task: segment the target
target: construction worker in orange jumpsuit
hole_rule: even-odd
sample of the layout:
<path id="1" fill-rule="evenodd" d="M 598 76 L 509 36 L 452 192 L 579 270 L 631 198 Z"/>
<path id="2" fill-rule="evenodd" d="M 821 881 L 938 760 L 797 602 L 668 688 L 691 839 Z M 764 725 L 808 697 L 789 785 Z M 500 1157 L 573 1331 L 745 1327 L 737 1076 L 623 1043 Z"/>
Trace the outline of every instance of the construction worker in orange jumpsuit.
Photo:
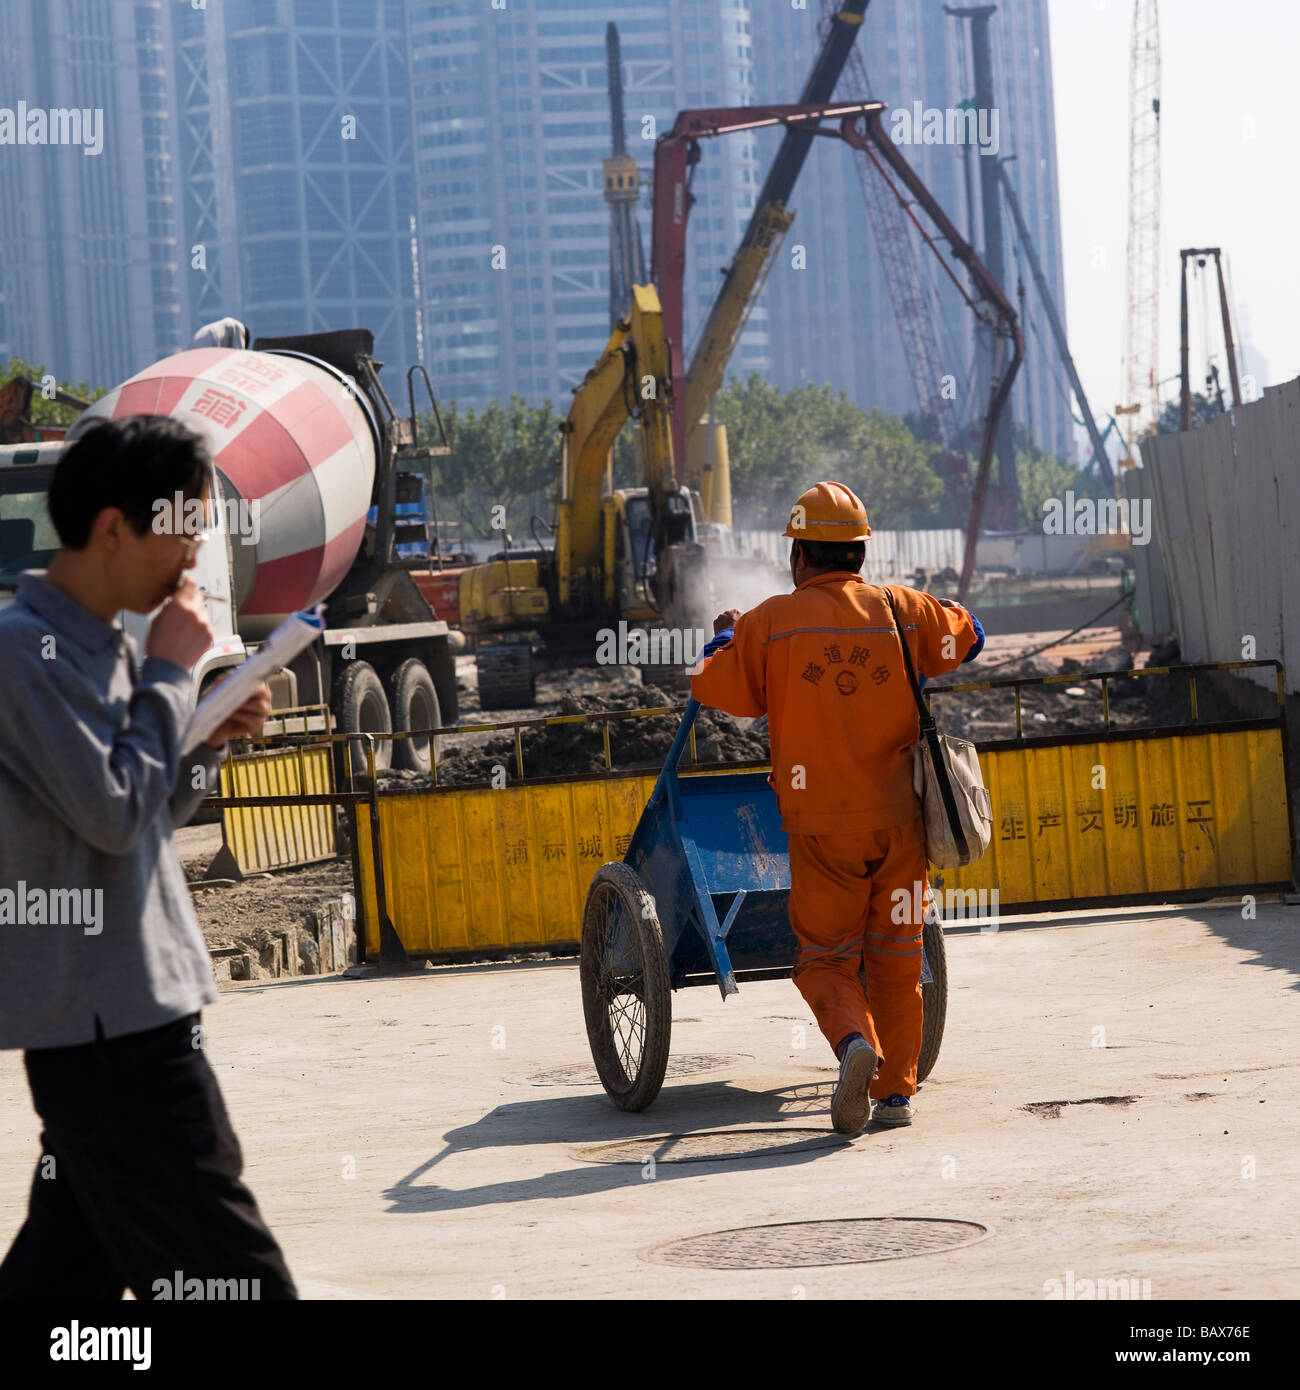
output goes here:
<path id="1" fill-rule="evenodd" d="M 720 615 L 691 681 L 694 699 L 739 716 L 768 715 L 775 791 L 789 843 L 791 924 L 800 947 L 793 978 L 841 1064 L 832 1106 L 833 1128 L 855 1135 L 872 1119 L 891 1126 L 911 1124 L 922 1031 L 922 928 L 929 891 L 921 806 L 912 781 L 913 751 L 920 729 L 893 615 L 907 640 L 918 678 L 942 674 L 977 656 L 985 641 L 982 626 L 963 607 L 907 587 L 868 585 L 859 575 L 871 530 L 862 500 L 841 483 L 823 481 L 800 496 L 787 527 L 795 592 L 770 598 L 744 614 L 734 609 Z"/>

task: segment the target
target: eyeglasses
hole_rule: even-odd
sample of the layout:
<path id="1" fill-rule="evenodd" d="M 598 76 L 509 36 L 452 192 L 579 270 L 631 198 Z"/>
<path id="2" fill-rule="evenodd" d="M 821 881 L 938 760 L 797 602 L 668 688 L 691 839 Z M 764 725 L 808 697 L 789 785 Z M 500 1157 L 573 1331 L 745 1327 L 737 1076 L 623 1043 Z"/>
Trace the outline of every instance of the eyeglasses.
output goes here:
<path id="1" fill-rule="evenodd" d="M 209 538 L 209 533 L 205 531 L 194 534 L 181 534 L 177 538 L 187 558 L 196 554 L 199 548 Z"/>

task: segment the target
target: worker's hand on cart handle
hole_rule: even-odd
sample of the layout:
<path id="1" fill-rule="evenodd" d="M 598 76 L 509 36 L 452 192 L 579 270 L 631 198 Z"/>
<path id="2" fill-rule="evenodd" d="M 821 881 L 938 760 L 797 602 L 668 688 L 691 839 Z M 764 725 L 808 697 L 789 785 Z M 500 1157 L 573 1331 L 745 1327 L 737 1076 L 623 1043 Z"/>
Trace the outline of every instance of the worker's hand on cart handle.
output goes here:
<path id="1" fill-rule="evenodd" d="M 715 617 L 713 627 L 715 636 L 724 630 L 734 628 L 736 623 L 742 615 L 742 611 L 734 608 L 725 611 Z"/>
<path id="2" fill-rule="evenodd" d="M 215 729 L 205 742 L 210 749 L 218 749 L 231 739 L 238 738 L 254 737 L 260 733 L 265 722 L 272 712 L 272 696 L 269 686 L 264 683 L 230 717 Z"/>
<path id="3" fill-rule="evenodd" d="M 213 629 L 208 617 L 199 588 L 192 578 L 185 576 L 151 623 L 146 643 L 146 656 L 164 659 L 190 670 L 213 642 Z"/>

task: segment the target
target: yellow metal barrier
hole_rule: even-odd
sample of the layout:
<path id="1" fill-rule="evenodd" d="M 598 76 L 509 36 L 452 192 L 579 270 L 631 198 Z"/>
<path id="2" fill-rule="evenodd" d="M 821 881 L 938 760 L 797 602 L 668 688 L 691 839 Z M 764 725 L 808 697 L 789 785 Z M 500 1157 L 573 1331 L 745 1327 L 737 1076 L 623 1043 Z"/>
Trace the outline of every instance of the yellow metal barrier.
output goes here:
<path id="1" fill-rule="evenodd" d="M 379 814 L 387 910 L 405 950 L 414 954 L 540 948 L 559 943 L 577 943 L 589 881 L 603 862 L 622 858 L 655 780 L 652 773 L 559 783 L 535 783 L 498 789 L 478 788 L 379 797 Z M 380 942 L 370 837 L 362 832 L 357 839 L 367 955 L 379 952 Z"/>
<path id="2" fill-rule="evenodd" d="M 335 815 L 331 805 L 283 805 L 273 806 L 222 807 L 223 836 L 226 848 L 243 874 L 312 863 L 335 855 Z M 229 756 L 221 766 L 221 797 L 258 797 L 320 795 L 333 793 L 333 768 L 329 744 L 264 750 Z"/>
<path id="3" fill-rule="evenodd" d="M 1011 740 L 981 748 L 980 759 L 994 807 L 994 837 L 986 857 L 966 870 L 933 873 L 935 887 L 956 892 L 972 911 L 981 892 L 1005 911 L 1287 889 L 1291 883 L 1291 844 L 1283 718 L 1198 726 L 1193 672 L 1192 726 Z M 470 954 L 576 945 L 588 884 L 601 862 L 622 858 L 656 777 L 647 771 L 578 779 L 525 782 L 505 787 L 445 788 L 411 794 L 381 794 L 371 802 L 382 858 L 383 914 L 375 884 L 373 838 L 357 808 L 356 864 L 365 953 L 373 956 L 381 950 L 380 921 L 387 915 L 404 950 L 413 955 Z M 1078 675 L 985 682 L 971 688 L 1009 687 L 1018 703 L 1021 687 L 1106 678 Z M 1161 668 L 1133 674 L 1188 674 L 1192 668 Z M 684 775 L 728 775 L 727 767 Z M 582 715 L 533 722 L 578 722 Z M 926 694 L 960 693 L 955 686 Z"/>
<path id="4" fill-rule="evenodd" d="M 1211 890 L 1219 893 L 1288 887 L 1291 874 L 1291 850 L 1281 728 L 1219 730 L 1124 740 L 1024 746 L 983 752 L 980 759 L 994 807 L 993 839 L 984 859 L 965 869 L 933 872 L 934 887 L 999 893 L 999 908 L 1083 906 L 1117 898 L 1132 900 Z"/>

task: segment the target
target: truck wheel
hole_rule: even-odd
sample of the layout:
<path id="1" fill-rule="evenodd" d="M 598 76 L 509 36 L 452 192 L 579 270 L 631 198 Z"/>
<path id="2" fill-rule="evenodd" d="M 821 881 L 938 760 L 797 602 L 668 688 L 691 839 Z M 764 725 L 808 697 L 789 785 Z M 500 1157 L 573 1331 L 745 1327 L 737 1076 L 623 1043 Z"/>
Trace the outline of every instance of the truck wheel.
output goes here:
<path id="1" fill-rule="evenodd" d="M 390 699 L 395 732 L 438 729 L 442 727 L 440 708 L 433 680 L 425 664 L 417 658 L 409 658 L 398 666 L 390 679 Z M 432 738 L 426 736 L 393 740 L 393 766 L 425 775 L 430 772 Z"/>
<path id="2" fill-rule="evenodd" d="M 392 732 L 392 720 L 387 697 L 383 685 L 373 667 L 367 662 L 353 661 L 348 663 L 336 686 L 333 710 L 339 732 L 379 734 Z M 365 741 L 358 740 L 344 746 L 351 749 L 352 768 L 358 777 L 364 777 L 367 766 Z M 375 765 L 377 771 L 386 770 L 392 765 L 392 740 L 376 739 L 375 744 Z"/>

